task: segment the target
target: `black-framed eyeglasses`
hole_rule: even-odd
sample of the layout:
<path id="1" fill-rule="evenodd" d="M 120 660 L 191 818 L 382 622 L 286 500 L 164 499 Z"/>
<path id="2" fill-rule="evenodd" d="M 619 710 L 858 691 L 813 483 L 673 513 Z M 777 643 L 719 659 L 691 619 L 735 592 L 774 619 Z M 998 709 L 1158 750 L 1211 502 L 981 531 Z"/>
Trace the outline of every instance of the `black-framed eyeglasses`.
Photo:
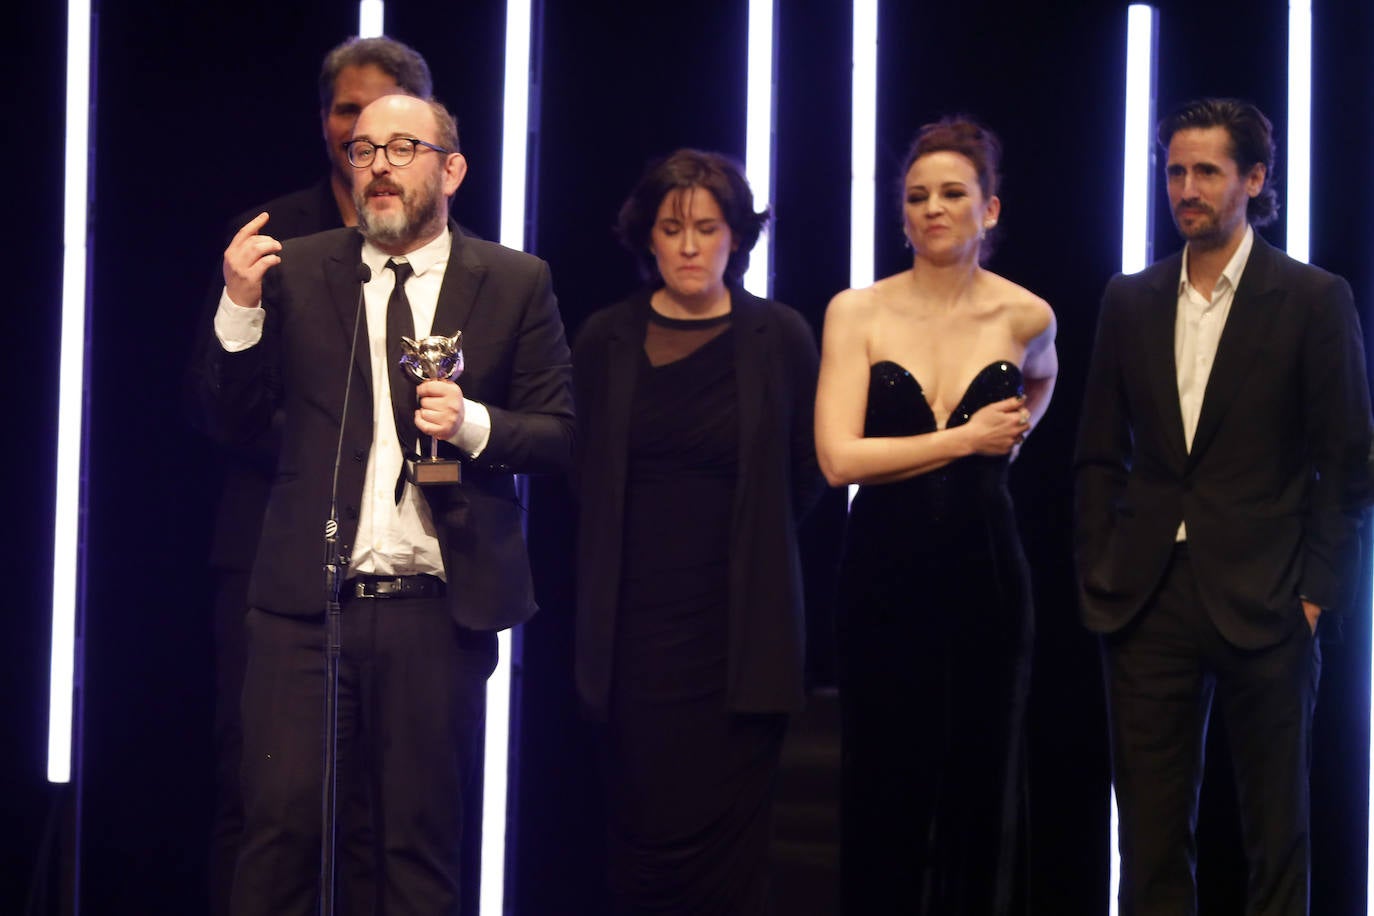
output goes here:
<path id="1" fill-rule="evenodd" d="M 387 161 L 394 167 L 399 168 L 407 166 L 414 160 L 419 148 L 427 148 L 441 154 L 448 154 L 452 151 L 416 138 L 396 137 L 381 146 L 364 139 L 355 139 L 347 141 L 342 144 L 350 165 L 358 169 L 366 168 L 372 165 L 378 149 L 384 149 Z"/>

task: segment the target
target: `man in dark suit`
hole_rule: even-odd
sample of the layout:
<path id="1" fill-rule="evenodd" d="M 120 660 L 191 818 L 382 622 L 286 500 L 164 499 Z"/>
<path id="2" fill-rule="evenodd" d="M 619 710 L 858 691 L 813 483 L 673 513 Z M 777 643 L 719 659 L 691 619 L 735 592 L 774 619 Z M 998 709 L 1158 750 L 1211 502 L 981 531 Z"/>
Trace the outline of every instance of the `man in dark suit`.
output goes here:
<path id="1" fill-rule="evenodd" d="M 228 913 L 229 895 L 242 826 L 239 774 L 242 741 L 239 711 L 243 681 L 248 582 L 279 448 L 280 432 L 274 424 L 252 442 L 223 451 L 224 473 L 211 544 L 210 562 L 214 575 L 213 641 L 215 657 L 215 711 L 216 795 L 210 857 L 210 911 L 217 916 Z M 257 213 L 268 212 L 273 236 L 284 240 L 358 223 L 351 194 L 351 172 L 343 148 L 361 109 L 383 95 L 400 92 L 427 99 L 432 93 L 431 73 L 422 55 L 400 42 L 383 37 L 347 40 L 329 51 L 322 63 L 318 82 L 321 130 L 330 167 L 327 175 L 309 187 L 281 196 L 232 219 L 225 241 Z M 223 282 L 216 282 L 207 308 L 214 310 Z"/>
<path id="2" fill-rule="evenodd" d="M 1160 124 L 1170 203 L 1185 249 L 1138 274 L 1113 278 L 1104 293 L 1076 451 L 1078 560 L 1084 623 L 1102 636 L 1115 789 L 1120 812 L 1121 914 L 1195 914 L 1195 828 L 1207 722 L 1214 693 L 1225 715 L 1249 868 L 1247 913 L 1306 914 L 1309 891 L 1309 752 L 1320 660 L 1316 631 L 1348 603 L 1357 572 L 1358 523 L 1368 470 L 1370 411 L 1360 327 L 1346 281 L 1293 260 L 1269 245 L 1251 228 L 1274 218 L 1272 125 L 1255 106 L 1227 98 L 1190 102 Z"/>
<path id="3" fill-rule="evenodd" d="M 457 913 L 460 824 L 485 706 L 485 682 L 496 661 L 495 632 L 528 619 L 536 610 L 512 473 L 562 472 L 571 460 L 573 421 L 569 356 L 546 265 L 538 259 L 463 235 L 447 218 L 447 204 L 467 171 L 452 119 L 440 104 L 389 94 L 363 109 L 348 148 L 360 231 L 340 229 L 282 243 L 262 233 L 264 214 L 246 224 L 224 253 L 225 292 L 214 320 L 217 340 L 203 375 L 209 425 L 229 441 L 253 437 L 282 409 L 282 445 L 251 583 L 247 667 L 243 705 L 245 830 L 233 892 L 235 914 L 314 913 L 319 862 L 323 667 L 323 530 L 332 508 L 336 445 L 338 542 L 349 562 L 343 587 L 339 771 L 341 784 L 362 780 L 381 852 L 378 902 L 386 913 Z M 400 377 L 392 351 L 397 337 L 462 332 L 466 368 L 459 381 L 424 381 L 414 393 Z M 405 456 L 417 450 L 416 432 L 440 440 L 440 456 L 462 462 L 462 485 L 421 488 L 401 477 Z M 359 262 L 372 274 L 359 288 Z M 372 901 L 344 901 L 368 913 Z"/>

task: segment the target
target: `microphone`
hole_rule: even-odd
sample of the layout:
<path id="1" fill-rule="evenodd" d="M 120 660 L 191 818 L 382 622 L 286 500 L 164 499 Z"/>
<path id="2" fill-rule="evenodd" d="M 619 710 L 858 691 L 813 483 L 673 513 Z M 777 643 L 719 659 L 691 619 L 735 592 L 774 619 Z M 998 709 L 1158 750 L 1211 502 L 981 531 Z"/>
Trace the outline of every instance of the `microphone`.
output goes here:
<path id="1" fill-rule="evenodd" d="M 328 519 L 325 526 L 326 550 L 326 563 L 333 564 L 336 558 L 333 547 L 338 528 L 337 519 L 337 487 L 353 373 L 353 368 L 364 305 L 364 287 L 371 279 L 372 271 L 366 263 L 358 262 L 355 273 L 359 288 L 349 355 L 345 371 L 346 379 L 331 487 Z"/>
<path id="2" fill-rule="evenodd" d="M 324 533 L 324 558 L 326 637 L 324 646 L 326 683 L 325 700 L 320 885 L 321 913 L 334 914 L 335 839 L 337 832 L 336 814 L 338 723 L 338 675 L 341 652 L 341 588 L 344 568 L 349 564 L 349 557 L 341 556 L 338 548 L 337 497 L 338 479 L 360 326 L 364 312 L 364 290 L 371 277 L 371 269 L 360 262 L 355 271 L 359 287 L 350 351 L 345 369 L 346 378 L 330 495 L 329 514 Z"/>

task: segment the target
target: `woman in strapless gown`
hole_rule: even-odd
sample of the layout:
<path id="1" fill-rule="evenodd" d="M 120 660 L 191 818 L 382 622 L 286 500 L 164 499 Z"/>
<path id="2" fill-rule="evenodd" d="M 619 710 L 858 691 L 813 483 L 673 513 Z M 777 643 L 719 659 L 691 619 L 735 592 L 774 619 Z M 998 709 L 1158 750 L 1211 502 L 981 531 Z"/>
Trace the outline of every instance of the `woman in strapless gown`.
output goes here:
<path id="1" fill-rule="evenodd" d="M 1030 576 L 1020 543 L 1006 478 L 1009 462 L 1048 405 L 1056 370 L 1053 312 L 1042 299 L 980 266 L 986 234 L 1001 214 L 996 192 L 999 145 L 991 132 L 964 117 L 927 125 L 917 136 L 903 170 L 905 232 L 914 252 L 912 269 L 836 296 L 827 311 L 816 412 L 817 457 L 831 485 L 858 484 L 846 530 L 840 589 L 840 677 L 843 741 L 842 812 L 842 896 L 845 914 L 910 913 L 969 916 L 1025 912 L 1025 721 L 1033 631 Z"/>

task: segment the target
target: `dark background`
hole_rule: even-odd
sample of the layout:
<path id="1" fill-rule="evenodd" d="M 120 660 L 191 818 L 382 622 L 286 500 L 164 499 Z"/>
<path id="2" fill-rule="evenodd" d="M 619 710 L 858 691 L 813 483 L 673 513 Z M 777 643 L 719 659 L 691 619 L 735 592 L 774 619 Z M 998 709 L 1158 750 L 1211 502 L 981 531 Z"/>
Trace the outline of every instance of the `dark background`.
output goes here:
<path id="1" fill-rule="evenodd" d="M 322 54 L 356 28 L 356 3 L 243 0 L 232 5 L 110 0 L 99 5 L 90 329 L 86 547 L 86 656 L 82 896 L 86 913 L 194 913 L 202 910 L 210 780 L 210 643 L 205 558 L 216 471 L 181 417 L 179 375 L 230 214 L 318 178 L 324 165 L 314 84 Z M 1036 583 L 1038 634 L 1031 716 L 1033 896 L 1037 913 L 1105 914 L 1108 850 L 1105 727 L 1095 643 L 1078 628 L 1069 559 L 1070 454 L 1099 293 L 1118 263 L 1125 3 L 1036 4 L 967 0 L 952 4 L 885 3 L 880 24 L 878 276 L 903 269 L 896 168 L 915 128 L 945 113 L 972 112 L 997 129 L 1005 144 L 1001 245 L 990 267 L 1046 297 L 1058 312 L 1061 373 L 1054 405 L 1014 468 L 1013 484 Z M 536 252 L 551 262 L 568 331 L 635 284 L 634 266 L 609 235 L 617 206 L 649 157 L 689 144 L 744 156 L 745 0 L 709 0 L 669 6 L 548 0 L 539 68 Z M 51 353 L 59 329 L 65 21 L 61 5 L 26 4 L 18 39 L 7 56 L 10 296 L 5 313 L 10 472 L 0 554 L 10 559 L 0 669 L 3 823 L 0 912 L 21 910 L 55 793 L 44 781 L 56 377 L 76 360 Z M 515 889 L 519 914 L 599 913 L 602 829 L 591 731 L 578 720 L 572 693 L 569 505 L 561 482 L 536 482 L 531 536 L 544 612 L 525 628 Z M 848 282 L 850 4 L 779 4 L 775 293 L 820 327 L 825 302 Z M 1363 308 L 1374 302 L 1368 170 L 1374 106 L 1374 17 L 1364 4 L 1317 0 L 1312 261 L 1348 277 Z M 1366 871 L 1370 634 L 1366 607 L 1348 617 L 1344 644 L 1327 647 L 1314 753 L 1314 914 L 1362 912 Z M 504 4 L 392 0 L 386 29 L 430 60 L 438 95 L 458 114 L 470 170 L 454 209 L 480 235 L 497 236 Z M 1253 99 L 1275 120 L 1284 174 L 1286 4 L 1280 0 L 1160 3 L 1160 110 L 1199 94 L 1233 94 Z M 1202 912 L 1239 913 L 1244 880 L 1224 753 L 1211 753 L 1200 831 Z M 815 681 L 828 679 L 829 592 L 844 502 L 835 492 L 806 526 Z M 1157 202 L 1156 253 L 1178 247 L 1162 192 Z M 1282 221 L 1264 234 L 1283 245 Z M 1214 717 L 1214 752 L 1225 727 Z"/>

